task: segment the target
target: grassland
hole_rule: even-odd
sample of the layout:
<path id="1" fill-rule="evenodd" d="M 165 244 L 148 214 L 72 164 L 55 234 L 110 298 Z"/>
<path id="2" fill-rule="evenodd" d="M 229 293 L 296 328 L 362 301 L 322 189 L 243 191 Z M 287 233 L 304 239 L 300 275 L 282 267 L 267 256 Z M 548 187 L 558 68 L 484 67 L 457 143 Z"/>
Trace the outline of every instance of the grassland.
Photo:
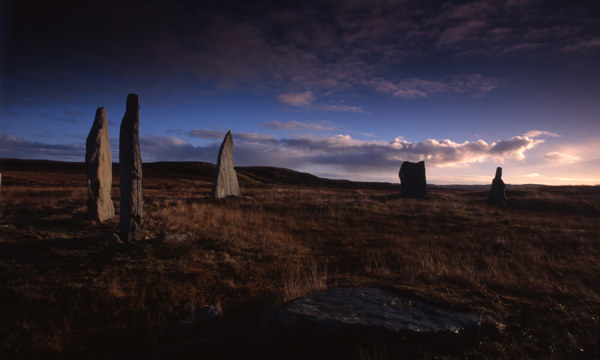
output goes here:
<path id="1" fill-rule="evenodd" d="M 399 198 L 397 185 L 328 181 L 283 169 L 253 168 L 237 169 L 243 197 L 216 201 L 209 197 L 214 166 L 200 163 L 170 164 L 144 164 L 144 242 L 119 244 L 100 234 L 118 230 L 118 216 L 103 225 L 86 219 L 86 180 L 82 164 L 0 160 L 2 175 L 0 245 L 0 358 L 117 358 L 193 356 L 223 358 L 237 354 L 267 354 L 284 356 L 286 349 L 265 323 L 266 315 L 288 300 L 331 286 L 372 286 L 460 309 L 492 314 L 499 321 L 499 332 L 452 354 L 425 347 L 410 355 L 418 358 L 593 359 L 600 357 L 600 187 L 515 187 L 506 192 L 510 202 L 501 207 L 485 203 L 487 191 L 433 187 L 425 200 Z M 206 303 L 216 305 L 221 317 L 181 337 L 170 336 L 165 329 Z M 348 345 L 356 358 L 369 359 L 391 358 L 399 353 L 392 345 L 369 339 Z M 155 241 L 164 235 L 191 232 L 195 240 L 178 244 Z M 118 171 L 115 171 L 112 198 L 119 210 Z"/>

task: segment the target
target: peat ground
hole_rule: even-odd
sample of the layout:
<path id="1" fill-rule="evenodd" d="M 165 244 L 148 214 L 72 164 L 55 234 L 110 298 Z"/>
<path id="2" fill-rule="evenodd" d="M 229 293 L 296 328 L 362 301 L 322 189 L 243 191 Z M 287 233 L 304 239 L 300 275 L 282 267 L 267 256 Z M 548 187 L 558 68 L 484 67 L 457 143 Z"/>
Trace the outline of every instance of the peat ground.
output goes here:
<path id="1" fill-rule="evenodd" d="M 144 163 L 144 242 L 118 245 L 100 234 L 118 231 L 118 215 L 102 225 L 86 219 L 87 188 L 83 164 L 0 159 L 2 182 L 0 204 L 0 358 L 232 358 L 240 356 L 380 359 L 402 357 L 416 358 L 597 359 L 600 353 L 600 187 L 572 186 L 522 186 L 508 188 L 508 204 L 497 207 L 486 202 L 487 191 L 480 188 L 429 187 L 426 200 L 399 198 L 399 185 L 328 180 L 284 169 L 261 167 L 236 168 L 243 197 L 217 201 L 209 198 L 214 165 L 202 163 Z M 270 324 L 273 312 L 286 301 L 332 286 L 373 286 L 461 310 L 490 313 L 498 320 L 498 332 L 462 347 L 448 350 L 422 343 L 407 349 L 407 343 L 375 334 L 322 341 L 312 337 L 298 338 Z M 197 325 L 183 333 L 173 334 L 170 326 L 203 305 L 216 305 L 220 317 Z M 166 234 L 191 233 L 194 240 L 179 244 L 156 241 Z M 118 169 L 115 165 L 112 198 L 119 212 Z"/>

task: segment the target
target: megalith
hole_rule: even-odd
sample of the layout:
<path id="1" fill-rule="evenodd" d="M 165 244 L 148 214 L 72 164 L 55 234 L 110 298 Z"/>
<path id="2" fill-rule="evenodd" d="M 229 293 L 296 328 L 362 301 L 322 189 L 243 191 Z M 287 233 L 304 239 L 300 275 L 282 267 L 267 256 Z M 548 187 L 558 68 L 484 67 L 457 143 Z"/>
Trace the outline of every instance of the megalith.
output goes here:
<path id="1" fill-rule="evenodd" d="M 416 163 L 404 161 L 401 166 L 399 172 L 399 176 L 401 184 L 401 193 L 403 197 L 418 198 L 424 198 L 426 194 L 426 180 L 425 165 L 424 160 Z"/>
<path id="2" fill-rule="evenodd" d="M 126 242 L 131 241 L 137 241 L 141 239 L 143 198 L 142 195 L 142 163 L 139 138 L 139 98 L 137 94 L 129 94 L 127 100 L 126 111 L 121 123 L 119 145 L 119 161 L 121 188 L 120 219 L 120 233 L 122 241 Z"/>
<path id="3" fill-rule="evenodd" d="M 502 176 L 502 167 L 497 167 L 495 176 L 493 180 L 488 198 L 489 201 L 495 204 L 502 204 L 506 202 L 505 184 L 501 178 Z"/>
<path id="4" fill-rule="evenodd" d="M 228 131 L 222 143 L 219 151 L 215 173 L 215 177 L 211 194 L 214 197 L 220 199 L 229 196 L 240 196 L 240 192 L 236 174 L 233 163 L 233 153 L 234 143 L 232 138 L 231 131 Z"/>
<path id="5" fill-rule="evenodd" d="M 103 222 L 111 218 L 115 215 L 115 209 L 111 198 L 112 178 L 112 161 L 106 112 L 104 107 L 99 107 L 96 111 L 95 119 L 86 141 L 86 153 L 85 158 L 86 162 L 88 189 L 88 199 L 87 206 L 90 219 Z"/>

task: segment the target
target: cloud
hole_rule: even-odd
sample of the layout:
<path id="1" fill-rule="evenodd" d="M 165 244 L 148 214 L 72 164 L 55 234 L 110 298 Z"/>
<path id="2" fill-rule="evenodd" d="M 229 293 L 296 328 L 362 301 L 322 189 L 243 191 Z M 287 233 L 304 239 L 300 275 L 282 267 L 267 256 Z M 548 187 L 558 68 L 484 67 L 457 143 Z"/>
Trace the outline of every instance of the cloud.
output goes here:
<path id="1" fill-rule="evenodd" d="M 5 158 L 41 159 L 49 159 L 65 161 L 85 161 L 85 148 L 83 144 L 71 144 L 67 145 L 61 144 L 46 144 L 35 141 L 27 141 L 22 138 L 9 134 L 0 134 L 0 157 Z"/>
<path id="2" fill-rule="evenodd" d="M 562 50 L 566 52 L 585 52 L 596 49 L 600 48 L 600 38 L 596 38 L 594 39 L 582 40 L 568 45 L 564 47 L 563 48 Z"/>
<path id="3" fill-rule="evenodd" d="M 144 136 L 140 138 L 140 147 L 142 154 L 142 158 L 144 162 L 151 161 L 208 161 L 213 158 L 215 163 L 220 145 L 217 143 L 201 147 L 195 147 L 180 138 L 163 136 Z"/>
<path id="4" fill-rule="evenodd" d="M 495 154 L 498 158 L 502 159 L 504 157 L 508 154 L 510 156 L 520 160 L 525 160 L 525 151 L 532 149 L 539 144 L 544 142 L 544 140 L 538 140 L 524 136 L 516 136 L 506 140 L 500 140 L 492 144 L 489 150 L 491 154 Z"/>
<path id="5" fill-rule="evenodd" d="M 581 158 L 577 156 L 567 154 L 555 151 L 553 152 L 549 152 L 543 155 L 543 159 L 549 161 L 554 162 L 569 163 L 573 163 L 581 160 Z"/>
<path id="6" fill-rule="evenodd" d="M 530 174 L 526 174 L 523 176 L 527 178 L 531 178 L 533 179 L 541 177 L 542 175 L 538 173 L 531 173 Z"/>
<path id="7" fill-rule="evenodd" d="M 269 122 L 262 123 L 267 128 L 278 130 L 306 131 L 322 131 L 333 130 L 333 127 L 325 126 L 321 124 L 309 123 L 301 122 L 294 120 L 290 121 L 284 122 L 277 121 Z"/>
<path id="8" fill-rule="evenodd" d="M 480 36 L 480 31 L 490 25 L 486 21 L 478 20 L 463 22 L 459 25 L 447 28 L 441 35 L 437 43 L 437 45 L 453 44 L 459 42 L 470 40 L 475 36 Z"/>
<path id="9" fill-rule="evenodd" d="M 305 91 L 307 92 L 299 93 L 281 94 L 276 97 L 281 102 L 288 105 L 296 107 L 311 107 L 312 103 L 315 101 L 315 97 L 311 91 Z"/>
<path id="10" fill-rule="evenodd" d="M 376 1 L 367 5 L 354 1 L 286 2 L 282 4 L 243 3 L 243 11 L 235 11 L 241 4 L 229 1 L 181 5 L 176 3 L 140 8 L 134 2 L 109 0 L 101 7 L 54 6 L 41 13 L 30 12 L 40 0 L 18 3 L 12 14 L 10 42 L 21 46 L 8 48 L 5 62 L 16 80 L 8 85 L 9 90 L 17 90 L 25 79 L 54 86 L 36 86 L 45 96 L 68 98 L 74 88 L 80 93 L 98 93 L 100 89 L 110 93 L 123 86 L 141 85 L 167 94 L 172 89 L 196 90 L 203 88 L 256 90 L 265 88 L 285 93 L 277 97 L 286 105 L 300 107 L 314 106 L 314 92 L 338 93 L 356 89 L 370 79 L 383 78 L 398 88 L 382 93 L 407 99 L 431 96 L 431 88 L 422 89 L 405 83 L 407 77 L 396 69 L 417 64 L 430 55 L 441 59 L 460 53 L 480 53 L 476 61 L 489 59 L 490 55 L 516 50 L 531 43 L 566 51 L 585 51 L 598 48 L 599 42 L 595 30 L 598 8 L 581 3 L 535 5 L 537 1 L 512 0 L 495 2 L 475 1 L 460 2 Z M 359 111 L 340 105 L 330 105 L 323 111 Z M 115 7 L 121 8 L 123 13 L 131 13 L 131 17 L 123 17 L 109 10 Z M 131 31 L 132 20 L 148 31 L 142 32 Z M 432 75 L 427 80 L 447 84 L 448 80 Z M 29 101 L 32 97 L 17 96 L 10 101 Z M 50 75 L 39 76 L 44 69 Z M 61 19 L 59 26 L 51 19 Z M 37 60 L 45 55 L 43 64 Z M 43 31 L 51 26 L 55 31 Z"/>
<path id="11" fill-rule="evenodd" d="M 441 80 L 432 80 L 417 78 L 409 78 L 396 83 L 382 78 L 377 78 L 366 82 L 379 92 L 406 99 L 423 98 L 446 93 L 463 94 L 469 94 L 475 96 L 482 96 L 498 87 L 502 84 L 501 80 L 483 76 L 480 74 L 465 74 L 456 76 L 446 76 Z"/>
<path id="12" fill-rule="evenodd" d="M 90 115 L 84 112 L 75 110 L 76 111 L 64 110 L 63 109 L 64 114 L 68 116 L 86 116 Z"/>
<path id="13" fill-rule="evenodd" d="M 543 136 L 560 137 L 560 135 L 548 131 L 540 130 L 531 130 L 526 133 L 523 136 L 531 138 L 540 137 L 538 136 Z"/>
<path id="14" fill-rule="evenodd" d="M 235 139 L 239 139 L 243 141 L 261 143 L 259 144 L 264 144 L 271 143 L 275 141 L 276 141 L 275 137 L 269 135 L 265 135 L 251 132 L 248 132 L 244 133 L 232 133 L 232 135 Z"/>
<path id="15" fill-rule="evenodd" d="M 76 123 L 77 121 L 76 119 L 72 118 L 66 118 L 57 116 L 53 116 L 48 113 L 49 112 L 46 112 L 38 114 L 39 117 L 43 119 L 46 119 L 59 122 Z"/>
<path id="16" fill-rule="evenodd" d="M 214 130 L 195 129 L 188 132 L 188 136 L 189 135 L 193 137 L 196 137 L 207 140 L 214 140 L 223 139 L 226 133 L 226 132 Z"/>
<path id="17" fill-rule="evenodd" d="M 352 179 L 374 179 L 375 174 L 395 174 L 403 161 L 426 161 L 428 168 L 465 168 L 486 162 L 501 163 L 512 161 L 523 163 L 526 159 L 526 153 L 544 141 L 521 135 L 489 143 L 484 140 L 457 142 L 447 139 L 441 140 L 433 139 L 417 142 L 409 141 L 400 136 L 391 141 L 358 139 L 346 134 L 339 134 L 330 136 L 304 135 L 288 137 L 278 137 L 248 132 L 243 133 L 233 133 L 235 148 L 234 154 L 236 166 L 258 165 L 284 167 L 309 172 L 321 176 Z M 189 132 L 204 139 L 215 140 L 205 145 L 195 146 L 176 136 L 142 136 L 140 140 L 143 161 L 203 161 L 215 163 L 224 131 L 196 129 Z M 85 152 L 84 144 L 60 145 L 26 141 L 13 135 L 0 135 L 0 157 L 41 158 L 70 161 L 83 161 Z M 545 155 L 545 160 L 557 162 L 573 162 L 577 157 L 556 152 L 550 152 Z M 543 130 L 530 133 L 544 133 Z M 117 162 L 118 156 L 112 156 Z"/>
<path id="18" fill-rule="evenodd" d="M 314 109 L 323 111 L 342 112 L 350 112 L 361 113 L 365 113 L 361 106 L 339 105 L 319 105 L 321 106 L 314 107 Z"/>
<path id="19" fill-rule="evenodd" d="M 416 161 L 425 160 L 430 167 L 457 167 L 486 161 L 503 162 L 511 159 L 521 161 L 525 159 L 525 152 L 532 149 L 543 141 L 523 136 L 516 136 L 489 144 L 483 140 L 459 143 L 448 139 L 442 140 L 431 139 L 420 142 L 410 142 L 400 136 L 390 142 L 379 140 L 364 140 L 356 139 L 349 135 L 339 134 L 331 136 L 304 135 L 279 138 L 272 136 L 253 133 L 234 133 L 236 165 L 266 165 L 293 168 L 298 170 L 319 171 L 328 173 L 337 172 L 339 176 L 352 178 L 361 173 L 372 172 L 396 171 L 403 161 Z M 154 136 L 142 138 L 142 149 L 144 154 L 153 160 L 193 160 L 214 162 L 219 146 L 218 141 L 206 146 L 193 146 L 176 137 Z M 208 138 L 210 134 L 216 134 L 215 130 L 193 130 L 189 133 L 196 133 Z M 291 122 L 275 124 L 275 126 L 284 126 L 302 128 L 301 124 Z M 218 131 L 219 141 L 224 133 Z"/>
<path id="20" fill-rule="evenodd" d="M 361 106 L 339 105 L 324 104 L 320 105 L 313 105 L 316 99 L 312 91 L 305 91 L 307 92 L 299 93 L 281 94 L 276 97 L 282 103 L 307 110 L 314 110 L 332 112 L 346 112 L 365 113 Z"/>

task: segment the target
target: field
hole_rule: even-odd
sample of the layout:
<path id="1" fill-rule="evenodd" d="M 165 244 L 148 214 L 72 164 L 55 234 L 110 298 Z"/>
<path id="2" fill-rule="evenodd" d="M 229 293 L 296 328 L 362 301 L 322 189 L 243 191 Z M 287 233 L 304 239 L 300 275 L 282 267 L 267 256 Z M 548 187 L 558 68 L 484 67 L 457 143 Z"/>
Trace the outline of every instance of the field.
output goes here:
<path id="1" fill-rule="evenodd" d="M 507 189 L 508 203 L 501 206 L 486 203 L 487 190 L 477 188 L 429 187 L 426 200 L 399 198 L 399 185 L 325 180 L 288 170 L 271 168 L 237 168 L 242 197 L 217 201 L 209 197 L 214 166 L 202 163 L 144 163 L 144 242 L 120 244 L 103 234 L 118 231 L 118 216 L 103 225 L 88 220 L 86 213 L 87 189 L 83 164 L 0 159 L 2 176 L 0 215 L 0 358 L 237 358 L 240 354 L 279 358 L 336 358 L 335 354 L 362 359 L 395 358 L 405 350 L 379 338 L 368 338 L 348 344 L 344 350 L 302 344 L 302 339 L 288 339 L 270 324 L 271 315 L 286 301 L 332 286 L 372 286 L 457 309 L 493 314 L 498 331 L 453 352 L 425 346 L 410 351 L 410 358 L 597 359 L 600 355 L 600 187 L 568 186 L 520 186 Z M 220 316 L 175 337 L 168 329 L 200 306 L 215 305 Z M 193 241 L 174 243 L 159 241 L 166 234 L 192 233 Z M 115 165 L 112 198 L 119 212 L 119 178 Z"/>

